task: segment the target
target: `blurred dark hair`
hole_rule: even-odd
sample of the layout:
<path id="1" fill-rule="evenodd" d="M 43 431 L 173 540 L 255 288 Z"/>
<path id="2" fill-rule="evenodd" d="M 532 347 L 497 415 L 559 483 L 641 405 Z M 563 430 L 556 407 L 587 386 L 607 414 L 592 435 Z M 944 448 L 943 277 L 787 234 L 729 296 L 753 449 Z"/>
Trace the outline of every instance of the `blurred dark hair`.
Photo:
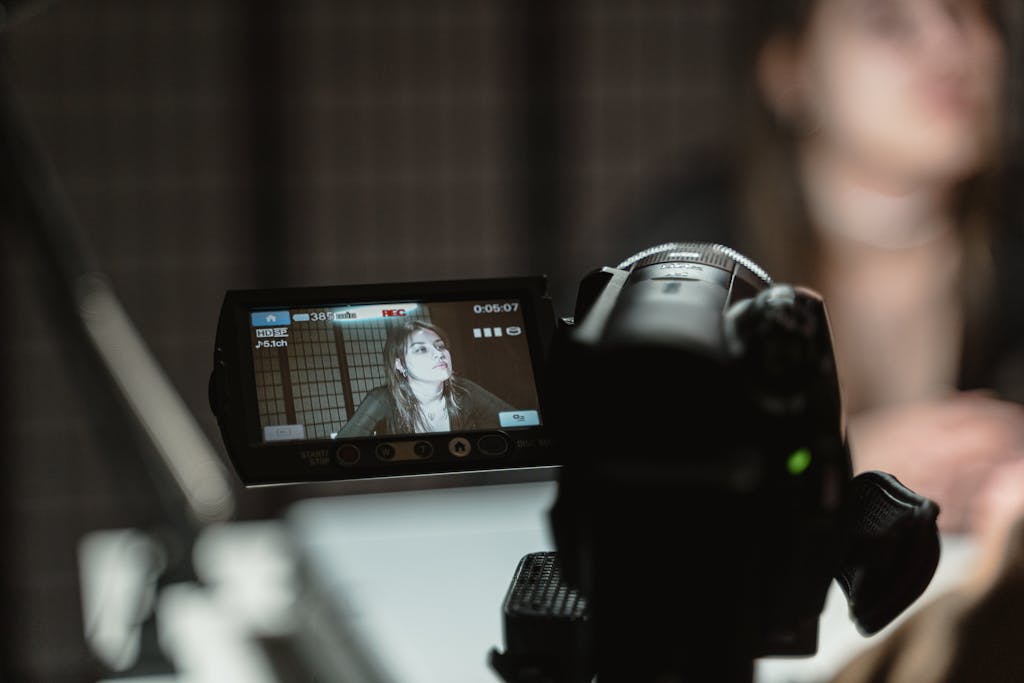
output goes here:
<path id="1" fill-rule="evenodd" d="M 798 132 L 774 113 L 765 100 L 758 82 L 758 59 L 770 40 L 802 41 L 821 0 L 745 0 L 736 17 L 733 71 L 740 120 L 732 154 L 740 170 L 741 223 L 745 232 L 741 238 L 755 258 L 780 280 L 815 284 L 821 275 L 814 270 L 819 250 L 798 179 L 797 154 Z M 964 249 L 963 282 L 964 308 L 968 326 L 984 317 L 990 289 L 991 259 L 989 247 L 1000 206 L 1004 172 L 1002 158 L 997 149 L 989 164 L 959 184 L 955 191 L 954 212 Z M 1009 43 L 1005 7 L 999 2 L 983 3 L 1006 49 Z M 1009 88 L 1003 83 L 1003 98 L 1006 102 Z M 1004 120 L 998 135 L 1006 139 Z"/>

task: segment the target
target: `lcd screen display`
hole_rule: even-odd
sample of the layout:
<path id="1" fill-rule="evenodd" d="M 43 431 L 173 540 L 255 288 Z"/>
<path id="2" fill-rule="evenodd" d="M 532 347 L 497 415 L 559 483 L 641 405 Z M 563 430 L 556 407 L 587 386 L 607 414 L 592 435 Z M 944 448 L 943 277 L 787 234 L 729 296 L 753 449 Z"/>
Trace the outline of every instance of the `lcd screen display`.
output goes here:
<path id="1" fill-rule="evenodd" d="M 540 407 L 521 300 L 507 298 L 499 300 L 445 301 L 394 301 L 379 303 L 349 303 L 333 306 L 250 309 L 250 336 L 261 442 L 341 439 L 536 427 L 541 424 Z"/>

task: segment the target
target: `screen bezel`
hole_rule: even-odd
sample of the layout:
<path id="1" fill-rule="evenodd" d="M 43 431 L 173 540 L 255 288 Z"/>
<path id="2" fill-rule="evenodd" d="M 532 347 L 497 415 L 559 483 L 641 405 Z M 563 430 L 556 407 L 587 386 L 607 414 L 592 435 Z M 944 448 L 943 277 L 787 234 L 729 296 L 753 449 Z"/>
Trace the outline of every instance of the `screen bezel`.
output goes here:
<path id="1" fill-rule="evenodd" d="M 211 380 L 211 399 L 232 464 L 245 485 L 343 480 L 556 465 L 546 426 L 547 406 L 544 368 L 555 325 L 555 316 L 543 277 L 510 278 L 351 285 L 263 290 L 233 290 L 226 292 L 218 328 L 214 376 Z M 251 344 L 251 311 L 272 308 L 288 309 L 414 302 L 428 304 L 513 298 L 519 301 L 542 422 L 540 426 L 417 435 L 283 441 L 264 441 L 258 411 L 254 356 Z M 408 442 L 426 440 L 436 445 L 458 434 L 489 434 L 504 435 L 513 446 L 509 452 L 492 458 L 479 453 L 454 461 L 443 455 L 422 460 L 381 461 L 364 457 L 357 465 L 343 465 L 335 458 L 340 445 L 352 443 L 366 452 L 382 442 Z M 215 392 L 214 385 L 224 388 Z"/>

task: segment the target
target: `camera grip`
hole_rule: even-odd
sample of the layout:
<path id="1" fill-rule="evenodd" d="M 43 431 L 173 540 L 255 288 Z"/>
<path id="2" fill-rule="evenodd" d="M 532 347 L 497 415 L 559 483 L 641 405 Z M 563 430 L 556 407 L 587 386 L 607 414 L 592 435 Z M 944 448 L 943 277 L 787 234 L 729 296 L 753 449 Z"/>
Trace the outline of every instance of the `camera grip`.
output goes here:
<path id="1" fill-rule="evenodd" d="M 589 609 L 585 598 L 563 579 L 558 552 L 532 552 L 521 558 L 509 587 L 503 606 L 506 652 L 491 649 L 489 660 L 491 667 L 508 683 L 585 683 L 591 681 L 595 673 L 589 650 Z"/>
<path id="2" fill-rule="evenodd" d="M 911 491 L 890 474 L 870 470 L 850 480 L 843 520 L 847 543 L 845 558 L 835 578 L 846 596 L 853 621 L 862 635 L 871 635 L 888 625 L 921 595 L 933 577 L 940 555 L 939 537 L 936 522 L 939 509 L 936 503 Z"/>

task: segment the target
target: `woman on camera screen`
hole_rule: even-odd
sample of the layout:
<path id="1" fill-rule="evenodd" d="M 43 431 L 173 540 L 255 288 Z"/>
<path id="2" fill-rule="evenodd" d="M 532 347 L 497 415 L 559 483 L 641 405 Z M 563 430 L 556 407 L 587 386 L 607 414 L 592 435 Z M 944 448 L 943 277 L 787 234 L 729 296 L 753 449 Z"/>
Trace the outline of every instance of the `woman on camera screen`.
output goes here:
<path id="1" fill-rule="evenodd" d="M 513 409 L 506 402 L 469 380 L 456 376 L 447 335 L 437 326 L 426 321 L 403 321 L 389 329 L 383 352 L 383 361 L 387 375 L 386 384 L 370 391 L 348 422 L 338 433 L 339 438 L 376 435 L 405 434 L 473 430 L 499 427 L 499 412 Z"/>

